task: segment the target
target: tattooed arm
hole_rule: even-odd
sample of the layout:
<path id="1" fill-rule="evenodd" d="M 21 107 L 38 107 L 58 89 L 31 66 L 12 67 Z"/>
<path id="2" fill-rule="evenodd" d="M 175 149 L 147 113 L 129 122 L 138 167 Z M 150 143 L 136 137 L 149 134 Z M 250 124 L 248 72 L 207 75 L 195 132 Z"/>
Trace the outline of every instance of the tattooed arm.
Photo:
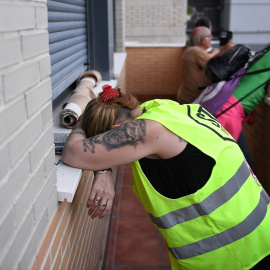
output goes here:
<path id="1" fill-rule="evenodd" d="M 64 162 L 71 166 L 88 170 L 99 170 L 125 164 L 138 160 L 144 157 L 159 158 L 170 158 L 178 154 L 184 149 L 186 142 L 179 140 L 179 137 L 172 133 L 159 123 L 149 120 L 140 119 L 129 122 L 107 132 L 94 136 L 90 138 L 86 138 L 84 133 L 80 126 L 76 126 L 70 135 L 66 143 L 62 154 L 62 158 Z"/>
<path id="2" fill-rule="evenodd" d="M 78 122 L 68 138 L 63 151 L 62 156 L 64 162 L 71 166 L 89 170 L 99 170 L 123 164 L 128 163 L 142 157 L 144 151 L 139 154 L 139 150 L 143 147 L 141 145 L 145 143 L 146 135 L 146 125 L 145 120 L 135 120 L 99 135 L 94 136 L 90 138 L 86 138 L 84 132 Z"/>
<path id="3" fill-rule="evenodd" d="M 149 120 L 135 120 L 117 128 L 95 136 L 90 138 L 86 138 L 84 133 L 79 124 L 75 126 L 66 143 L 62 155 L 63 161 L 69 165 L 88 170 L 99 170 L 112 167 L 123 164 L 129 163 L 147 156 L 153 158 L 169 158 L 179 153 L 185 147 L 186 142 L 172 133 L 159 123 Z M 111 171 L 105 174 L 97 174 L 94 178 L 93 184 L 87 204 L 88 210 L 88 214 L 93 218 L 103 218 L 111 210 L 114 193 L 112 177 Z M 106 208 L 98 207 L 93 202 L 95 197 L 102 198 L 102 202 L 106 203 Z"/>

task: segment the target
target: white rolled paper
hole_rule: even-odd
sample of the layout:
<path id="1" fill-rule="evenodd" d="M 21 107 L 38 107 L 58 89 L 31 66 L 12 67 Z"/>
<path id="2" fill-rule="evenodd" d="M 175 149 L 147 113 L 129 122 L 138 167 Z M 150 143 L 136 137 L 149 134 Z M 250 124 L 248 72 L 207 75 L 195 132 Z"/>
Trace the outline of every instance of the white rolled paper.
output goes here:
<path id="1" fill-rule="evenodd" d="M 77 104 L 73 103 L 68 103 L 65 107 L 64 109 L 66 110 L 70 110 L 74 111 L 79 117 L 82 113 L 82 110 L 81 109 Z"/>
<path id="2" fill-rule="evenodd" d="M 96 83 L 96 80 L 91 77 L 84 77 L 84 79 L 83 77 L 81 81 L 87 81 L 92 82 L 95 87 Z"/>
<path id="3" fill-rule="evenodd" d="M 63 103 L 63 109 L 60 115 L 60 121 L 62 126 L 69 129 L 73 128 L 74 123 L 79 119 L 88 103 L 91 99 L 96 98 L 95 92 L 94 94 L 93 89 L 102 79 L 99 72 L 92 70 L 94 71 L 86 71 L 79 77 L 77 81 L 77 85 L 74 91 L 72 92 L 70 97 L 64 105 Z"/>

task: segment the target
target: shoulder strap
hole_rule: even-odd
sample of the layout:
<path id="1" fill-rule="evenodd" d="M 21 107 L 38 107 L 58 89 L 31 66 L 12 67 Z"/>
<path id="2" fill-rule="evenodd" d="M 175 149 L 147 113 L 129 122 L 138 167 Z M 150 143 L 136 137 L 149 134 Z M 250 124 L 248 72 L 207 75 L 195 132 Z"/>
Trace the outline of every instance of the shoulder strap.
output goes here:
<path id="1" fill-rule="evenodd" d="M 251 75 L 263 72 L 269 71 L 270 69 L 270 68 L 264 68 L 266 69 L 262 69 L 246 73 L 238 75 L 233 76 L 229 78 L 229 80 L 239 77 L 245 76 L 247 75 Z"/>

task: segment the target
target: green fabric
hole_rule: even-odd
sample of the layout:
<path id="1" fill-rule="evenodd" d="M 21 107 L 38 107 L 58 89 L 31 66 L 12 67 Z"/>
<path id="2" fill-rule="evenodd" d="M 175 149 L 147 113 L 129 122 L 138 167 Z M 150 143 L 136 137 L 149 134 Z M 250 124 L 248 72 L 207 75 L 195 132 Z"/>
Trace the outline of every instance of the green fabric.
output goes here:
<path id="1" fill-rule="evenodd" d="M 175 211 L 210 200 L 209 207 L 211 208 L 211 201 L 213 193 L 224 187 L 239 169 L 244 160 L 243 154 L 229 133 L 214 118 L 198 104 L 180 105 L 172 100 L 155 100 L 143 103 L 140 108 L 146 108 L 146 112 L 136 119 L 147 119 L 157 121 L 173 132 L 216 160 L 212 174 L 206 185 L 195 193 L 178 199 L 168 199 L 156 191 L 143 173 L 138 161 L 132 162 L 133 178 L 133 189 L 149 215 L 158 218 L 169 215 Z M 178 224 L 169 228 L 162 228 L 156 225 L 163 236 L 170 250 L 175 248 L 182 247 L 193 243 L 200 246 L 200 241 L 220 234 L 241 223 L 257 206 L 262 188 L 253 178 L 247 168 L 245 167 L 248 172 L 243 185 L 233 197 L 213 211 L 207 208 L 203 210 L 210 213 Z M 206 253 L 188 258 L 178 259 L 169 251 L 172 269 L 235 269 L 249 269 L 270 252 L 270 220 L 268 211 L 267 218 L 250 234 L 234 242 Z M 252 247 L 253 253 L 247 252 L 246 246 Z M 203 246 L 198 249 L 203 251 Z"/>
<path id="2" fill-rule="evenodd" d="M 255 74 L 243 76 L 240 82 L 233 93 L 233 95 L 239 100 L 256 88 L 259 87 L 255 92 L 251 94 L 247 97 L 240 101 L 243 106 L 246 113 L 250 114 L 255 108 L 263 99 L 265 95 L 266 91 L 266 84 L 270 78 L 270 71 L 265 71 L 267 72 L 262 72 Z M 263 54 L 251 67 L 247 69 L 246 73 L 267 68 L 270 68 L 270 44 L 265 49 Z M 261 86 L 259 85 L 264 84 Z"/>

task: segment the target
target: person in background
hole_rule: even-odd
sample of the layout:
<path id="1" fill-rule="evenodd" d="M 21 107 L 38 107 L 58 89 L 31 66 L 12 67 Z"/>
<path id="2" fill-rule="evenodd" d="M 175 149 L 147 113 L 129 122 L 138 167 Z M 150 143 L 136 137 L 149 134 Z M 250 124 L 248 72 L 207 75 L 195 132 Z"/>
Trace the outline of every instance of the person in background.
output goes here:
<path id="1" fill-rule="evenodd" d="M 211 43 L 212 37 L 210 29 L 204 26 L 200 26 L 194 28 L 191 33 L 189 41 L 189 46 L 185 50 L 182 57 L 182 81 L 177 94 L 177 101 L 184 104 L 191 103 L 198 97 L 201 92 L 200 87 L 204 87 L 208 86 L 212 84 L 211 80 L 205 75 L 205 65 L 208 60 L 219 53 L 219 50 L 215 48 L 212 48 Z"/>
<path id="2" fill-rule="evenodd" d="M 88 213 L 92 218 L 103 218 L 111 209 L 114 196 L 111 167 L 131 163 L 133 175 L 133 189 L 152 221 L 166 241 L 172 269 L 235 269 L 259 269 L 260 264 L 269 263 L 270 245 L 270 224 L 269 197 L 257 179 L 251 172 L 240 149 L 228 132 L 219 124 L 217 120 L 198 104 L 182 105 L 174 101 L 157 99 L 148 101 L 138 107 L 138 101 L 132 95 L 105 84 L 102 92 L 97 98 L 90 101 L 83 114 L 82 119 L 74 128 L 67 140 L 63 150 L 62 159 L 68 165 L 79 168 L 94 171 L 94 179 L 92 189 L 87 203 Z"/>
<path id="3" fill-rule="evenodd" d="M 212 24 L 211 20 L 207 17 L 201 17 L 197 19 L 195 23 L 195 24 L 194 28 L 195 27 L 203 26 L 208 28 L 211 32 L 212 34 Z M 207 52 L 211 52 L 213 48 L 211 47 L 210 46 L 207 50 Z"/>
<path id="4" fill-rule="evenodd" d="M 216 54 L 217 56 L 222 54 L 235 45 L 233 39 L 233 32 L 231 31 L 221 31 L 220 34 L 219 38 L 220 44 L 220 51 Z M 256 174 L 256 167 L 250 152 L 245 136 L 243 129 L 242 130 L 239 137 L 237 141 L 247 160 L 254 173 Z M 201 26 L 205 26 L 206 27 L 212 32 L 212 25 L 211 20 L 207 17 L 200 17 L 195 23 L 195 27 Z M 177 98 L 181 103 L 180 97 L 180 88 L 177 94 Z M 206 50 L 211 52 L 212 48 L 213 47 L 211 47 Z M 201 91 L 199 91 L 199 94 L 201 94 Z M 181 101 L 185 102 L 185 99 Z"/>
<path id="5" fill-rule="evenodd" d="M 194 28 L 196 27 L 203 26 L 209 28 L 209 29 L 212 33 L 212 25 L 211 20 L 207 17 L 201 17 L 199 18 L 195 21 Z M 188 39 L 185 47 L 185 49 L 188 45 L 189 47 L 189 41 Z"/>

